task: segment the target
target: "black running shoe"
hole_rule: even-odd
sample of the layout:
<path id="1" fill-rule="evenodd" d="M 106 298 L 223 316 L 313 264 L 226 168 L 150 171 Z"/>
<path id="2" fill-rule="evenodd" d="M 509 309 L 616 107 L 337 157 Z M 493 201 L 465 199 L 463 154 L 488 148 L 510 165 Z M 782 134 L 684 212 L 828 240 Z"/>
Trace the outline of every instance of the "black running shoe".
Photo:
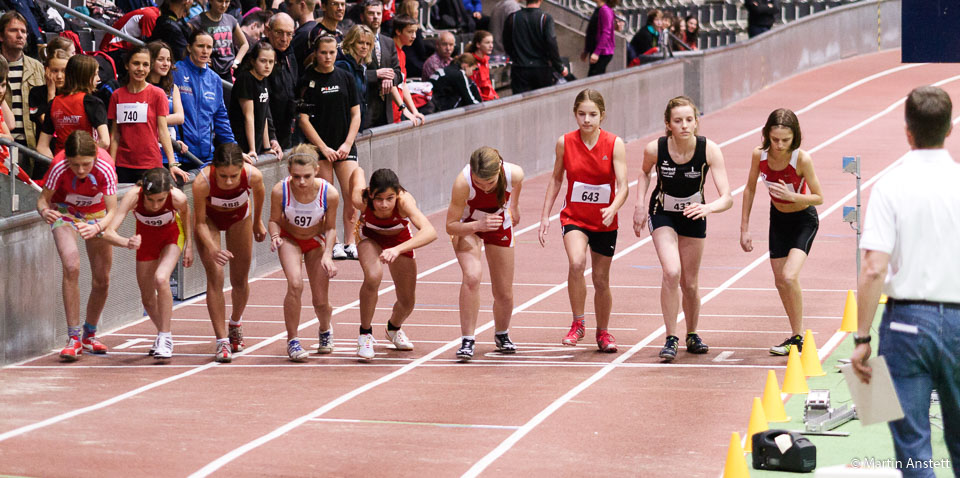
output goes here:
<path id="1" fill-rule="evenodd" d="M 779 345 L 770 348 L 769 350 L 770 354 L 778 356 L 784 356 L 789 355 L 790 349 L 792 346 L 796 346 L 798 353 L 802 352 L 803 338 L 801 335 L 795 335 L 787 339 Z"/>
<path id="2" fill-rule="evenodd" d="M 495 334 L 495 344 L 497 351 L 503 354 L 512 354 L 516 353 L 516 348 L 515 344 L 511 341 L 507 333 L 501 334 Z"/>
<path id="3" fill-rule="evenodd" d="M 456 353 L 457 358 L 462 362 L 467 362 L 473 359 L 474 352 L 475 340 L 467 339 L 462 339 L 462 344 Z"/>
<path id="4" fill-rule="evenodd" d="M 686 337 L 686 349 L 688 353 L 699 354 L 706 354 L 709 350 L 709 346 L 702 341 L 698 334 L 694 333 L 688 333 Z"/>
<path id="5" fill-rule="evenodd" d="M 659 357 L 665 362 L 669 362 L 673 361 L 676 357 L 678 350 L 679 337 L 672 336 L 667 336 L 665 346 L 660 350 Z"/>

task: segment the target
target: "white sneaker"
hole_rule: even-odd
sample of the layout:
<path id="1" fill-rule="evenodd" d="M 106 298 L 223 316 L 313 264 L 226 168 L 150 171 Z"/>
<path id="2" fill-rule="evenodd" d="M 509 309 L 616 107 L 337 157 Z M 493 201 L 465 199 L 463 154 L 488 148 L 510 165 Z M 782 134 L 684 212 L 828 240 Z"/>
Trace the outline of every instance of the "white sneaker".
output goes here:
<path id="1" fill-rule="evenodd" d="M 343 244 L 338 242 L 333 246 L 332 255 L 333 260 L 344 260 L 348 258 L 348 257 Z"/>
<path id="2" fill-rule="evenodd" d="M 319 340 L 317 354 L 329 354 L 333 352 L 335 348 L 334 344 L 334 340 L 332 332 L 332 329 L 328 330 L 329 331 L 319 333 Z"/>
<path id="3" fill-rule="evenodd" d="M 173 343 L 172 336 L 168 336 L 163 338 L 158 337 L 157 343 L 156 347 L 154 351 L 154 358 L 158 360 L 164 360 L 172 358 L 173 348 Z"/>
<path id="4" fill-rule="evenodd" d="M 365 360 L 373 359 L 375 355 L 374 346 L 376 342 L 372 334 L 363 334 L 358 337 L 357 355 L 361 358 Z"/>
<path id="5" fill-rule="evenodd" d="M 154 356 L 159 343 L 160 339 L 159 335 L 158 335 L 149 350 L 148 353 L 149 356 Z"/>
<path id="6" fill-rule="evenodd" d="M 414 345 L 406 336 L 402 329 L 392 331 L 387 328 L 386 333 L 387 337 L 393 344 L 397 350 L 404 351 L 409 351 L 414 349 Z"/>
<path id="7" fill-rule="evenodd" d="M 343 249 L 345 253 L 347 259 L 355 260 L 359 260 L 358 252 L 356 244 L 348 244 Z"/>

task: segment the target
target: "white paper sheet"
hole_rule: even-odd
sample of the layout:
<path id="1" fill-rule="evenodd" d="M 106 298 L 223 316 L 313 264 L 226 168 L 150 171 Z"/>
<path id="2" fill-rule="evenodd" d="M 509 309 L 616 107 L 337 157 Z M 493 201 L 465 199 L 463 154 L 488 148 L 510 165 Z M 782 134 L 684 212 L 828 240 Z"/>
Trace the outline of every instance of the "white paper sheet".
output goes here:
<path id="1" fill-rule="evenodd" d="M 850 364 L 839 367 L 843 373 L 855 405 L 858 419 L 865 425 L 887 422 L 902 419 L 904 415 L 896 394 L 888 367 L 883 356 L 876 356 L 867 360 L 867 365 L 872 368 L 872 376 L 869 384 L 864 384 L 855 374 Z"/>

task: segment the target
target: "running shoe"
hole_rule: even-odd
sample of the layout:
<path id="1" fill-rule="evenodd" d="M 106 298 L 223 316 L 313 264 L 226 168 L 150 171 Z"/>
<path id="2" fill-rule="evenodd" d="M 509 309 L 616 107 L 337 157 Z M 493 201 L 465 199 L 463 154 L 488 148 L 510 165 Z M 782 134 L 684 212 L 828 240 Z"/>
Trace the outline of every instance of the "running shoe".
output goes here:
<path id="1" fill-rule="evenodd" d="M 90 335 L 81 340 L 84 351 L 95 354 L 103 354 L 107 353 L 107 346 L 102 343 L 97 339 L 95 335 Z"/>
<path id="2" fill-rule="evenodd" d="M 335 260 L 343 260 L 348 259 L 348 257 L 343 244 L 338 242 L 333 246 L 332 253 L 332 258 Z"/>
<path id="3" fill-rule="evenodd" d="M 671 362 L 677 357 L 678 350 L 679 337 L 671 335 L 667 336 L 665 346 L 660 350 L 659 357 L 665 362 Z"/>
<path id="4" fill-rule="evenodd" d="M 375 354 L 374 345 L 376 342 L 372 334 L 362 334 L 358 336 L 357 356 L 364 360 L 370 360 L 374 358 Z"/>
<path id="5" fill-rule="evenodd" d="M 797 353 L 802 352 L 803 338 L 801 335 L 796 335 L 786 339 L 786 340 L 779 345 L 770 348 L 768 353 L 778 356 L 784 356 L 789 355 L 790 349 L 794 344 L 797 348 Z"/>
<path id="6" fill-rule="evenodd" d="M 699 354 L 706 354 L 709 350 L 709 346 L 702 341 L 698 334 L 694 333 L 688 333 L 686 337 L 686 349 L 688 353 Z"/>
<path id="7" fill-rule="evenodd" d="M 351 244 L 344 246 L 343 250 L 346 256 L 345 259 L 355 260 L 359 260 L 358 252 L 356 244 Z"/>
<path id="8" fill-rule="evenodd" d="M 287 349 L 289 360 L 295 362 L 303 362 L 307 360 L 309 353 L 303 349 L 298 339 L 292 339 L 288 341 L 288 345 Z"/>
<path id="9" fill-rule="evenodd" d="M 331 354 L 334 350 L 334 341 L 332 332 L 332 328 L 331 330 L 324 332 L 320 332 L 319 337 L 318 351 L 316 352 L 319 354 Z"/>
<path id="10" fill-rule="evenodd" d="M 579 340 L 585 336 L 585 328 L 583 320 L 574 320 L 568 333 L 562 341 L 562 345 L 576 346 Z"/>
<path id="11" fill-rule="evenodd" d="M 148 351 L 148 356 L 154 356 L 159 342 L 159 334 Z"/>
<path id="12" fill-rule="evenodd" d="M 397 350 L 404 351 L 409 351 L 414 349 L 414 345 L 406 336 L 402 329 L 392 331 L 388 328 L 386 331 L 387 338 L 391 341 Z"/>
<path id="13" fill-rule="evenodd" d="M 507 333 L 501 334 L 495 334 L 495 344 L 497 351 L 503 354 L 515 354 L 517 349 L 515 345 L 510 339 Z"/>
<path id="14" fill-rule="evenodd" d="M 463 338 L 461 346 L 456 353 L 456 357 L 462 362 L 468 362 L 472 359 L 474 354 L 475 340 Z"/>
<path id="15" fill-rule="evenodd" d="M 154 358 L 157 360 L 164 360 L 172 358 L 173 348 L 173 343 L 172 336 L 168 336 L 162 339 L 158 337 L 157 346 L 154 352 Z"/>
<path id="16" fill-rule="evenodd" d="M 62 349 L 59 355 L 63 361 L 72 362 L 77 361 L 83 352 L 83 346 L 79 338 L 73 336 L 68 338 L 68 341 L 66 347 Z"/>
<path id="17" fill-rule="evenodd" d="M 217 350 L 215 354 L 215 361 L 221 363 L 231 363 L 232 361 L 231 344 L 228 342 L 223 342 L 217 341 Z"/>
<path id="18" fill-rule="evenodd" d="M 232 353 L 237 353 L 243 351 L 245 345 L 243 335 L 242 325 L 232 326 L 232 325 L 228 327 L 228 333 L 229 341 Z"/>
<path id="19" fill-rule="evenodd" d="M 598 347 L 601 352 L 610 353 L 614 353 L 618 350 L 616 345 L 615 338 L 605 330 L 598 332 L 596 338 Z"/>

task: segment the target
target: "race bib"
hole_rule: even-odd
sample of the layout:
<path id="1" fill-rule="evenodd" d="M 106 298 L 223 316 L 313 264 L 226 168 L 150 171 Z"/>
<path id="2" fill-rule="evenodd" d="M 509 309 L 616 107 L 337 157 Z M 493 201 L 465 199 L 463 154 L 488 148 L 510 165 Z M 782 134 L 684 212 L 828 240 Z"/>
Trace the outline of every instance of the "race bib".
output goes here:
<path id="1" fill-rule="evenodd" d="M 102 193 L 98 193 L 97 195 L 93 197 L 76 194 L 71 193 L 66 196 L 65 201 L 67 203 L 75 206 L 76 207 L 88 207 L 100 203 L 102 199 Z"/>
<path id="2" fill-rule="evenodd" d="M 210 201 L 213 206 L 225 209 L 236 209 L 248 202 L 248 193 L 245 191 L 235 198 L 225 199 L 214 197 L 210 197 Z"/>
<path id="3" fill-rule="evenodd" d="M 147 123 L 147 103 L 121 103 L 117 105 L 117 124 L 126 124 Z"/>
<path id="4" fill-rule="evenodd" d="M 167 212 L 158 216 L 145 216 L 135 212 L 135 216 L 137 221 L 147 226 L 157 227 L 164 226 L 174 221 L 174 211 L 167 211 Z"/>
<path id="5" fill-rule="evenodd" d="M 702 198 L 699 192 L 687 197 L 679 198 L 664 194 L 664 210 L 672 212 L 681 212 L 688 206 L 695 203 L 703 203 Z"/>
<path id="6" fill-rule="evenodd" d="M 610 203 L 611 192 L 611 188 L 609 184 L 598 185 L 586 184 L 575 180 L 571 194 L 571 202 L 595 204 L 601 204 L 605 205 Z"/>
<path id="7" fill-rule="evenodd" d="M 788 183 L 790 184 L 786 184 L 786 188 L 789 192 L 793 193 L 797 193 L 796 189 L 792 183 Z M 781 183 L 769 181 L 764 180 L 763 182 L 769 190 L 770 186 L 775 184 L 779 185 Z"/>

